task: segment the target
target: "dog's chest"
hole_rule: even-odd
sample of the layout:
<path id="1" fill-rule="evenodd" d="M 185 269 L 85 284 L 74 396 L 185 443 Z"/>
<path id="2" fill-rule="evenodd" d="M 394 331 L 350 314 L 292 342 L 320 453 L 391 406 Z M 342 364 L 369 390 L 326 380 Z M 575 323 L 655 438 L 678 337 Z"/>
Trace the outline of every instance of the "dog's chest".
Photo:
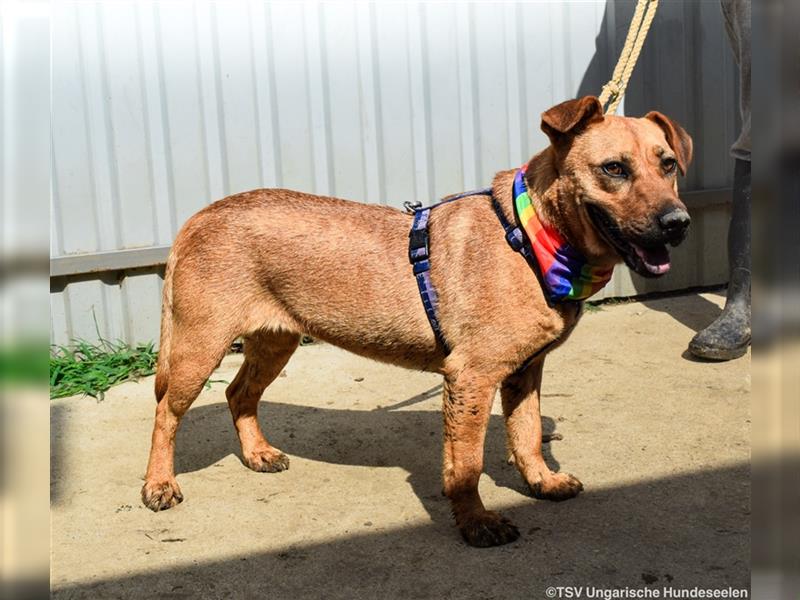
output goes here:
<path id="1" fill-rule="evenodd" d="M 520 368 L 524 368 L 535 360 L 544 356 L 564 343 L 572 333 L 583 313 L 583 302 L 569 302 L 551 309 L 551 326 L 546 336 L 542 336 L 541 332 L 532 335 L 527 341 L 525 354 L 527 357 Z"/>

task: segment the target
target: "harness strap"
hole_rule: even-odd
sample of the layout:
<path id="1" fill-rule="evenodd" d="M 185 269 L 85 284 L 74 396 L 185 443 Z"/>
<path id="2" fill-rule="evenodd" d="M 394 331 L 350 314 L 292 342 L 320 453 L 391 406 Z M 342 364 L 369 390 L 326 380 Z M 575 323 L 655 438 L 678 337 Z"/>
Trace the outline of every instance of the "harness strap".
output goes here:
<path id="1" fill-rule="evenodd" d="M 413 223 L 409 236 L 409 259 L 413 267 L 413 271 L 418 287 L 427 318 L 438 341 L 444 348 L 446 353 L 449 353 L 449 348 L 443 336 L 437 316 L 438 302 L 438 297 L 430 279 L 429 242 L 429 235 L 428 226 L 431 207 L 415 210 Z"/>
<path id="2" fill-rule="evenodd" d="M 512 249 L 522 255 L 530 265 L 540 283 L 544 290 L 543 275 L 540 270 L 540 266 L 534 254 L 530 245 L 525 243 L 525 235 L 520 227 L 509 222 L 504 213 L 498 201 L 492 196 L 492 207 L 505 232 L 505 236 L 506 240 Z M 552 308 L 554 304 L 549 295 L 545 294 L 545 299 L 548 305 Z"/>
<path id="3" fill-rule="evenodd" d="M 513 250 L 520 253 L 530 262 L 535 263 L 534 257 L 528 245 L 526 245 L 524 236 L 520 227 L 513 225 L 508 221 L 498 201 L 492 196 L 492 207 L 505 232 L 506 240 Z"/>
<path id="4" fill-rule="evenodd" d="M 431 211 L 434 207 L 466 197 L 477 195 L 492 195 L 491 187 L 484 189 L 461 193 L 446 199 L 434 205 L 423 208 L 414 208 L 414 217 L 409 236 L 409 258 L 418 287 L 427 318 L 438 342 L 442 345 L 446 355 L 450 353 L 450 349 L 444 337 L 438 318 L 438 296 L 430 279 L 429 228 L 429 219 Z"/>

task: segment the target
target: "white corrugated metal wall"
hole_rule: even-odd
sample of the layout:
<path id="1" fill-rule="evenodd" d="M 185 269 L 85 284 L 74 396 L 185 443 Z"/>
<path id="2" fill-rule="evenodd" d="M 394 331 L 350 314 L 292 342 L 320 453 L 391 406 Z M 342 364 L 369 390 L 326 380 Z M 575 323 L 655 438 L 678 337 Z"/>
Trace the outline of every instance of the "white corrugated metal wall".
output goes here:
<path id="1" fill-rule="evenodd" d="M 611 0 L 604 2 L 457 3 L 146 2 L 54 3 L 52 24 L 53 172 L 51 255 L 56 262 L 70 255 L 167 246 L 185 219 L 211 201 L 242 190 L 277 186 L 396 206 L 413 199 L 428 203 L 443 195 L 488 184 L 496 171 L 519 165 L 547 142 L 539 129 L 539 114 L 555 103 L 585 93 L 597 93 L 613 69 L 635 3 Z M 684 123 L 695 137 L 698 158 L 684 188 L 703 192 L 727 187 L 732 173 L 726 150 L 735 136 L 735 71 L 716 2 L 662 2 L 625 102 L 627 115 L 660 109 Z M 81 274 L 78 266 L 51 280 L 51 340 L 62 344 L 75 337 L 94 338 L 96 329 L 107 339 L 157 340 L 161 282 L 156 268 L 116 270 L 107 266 L 102 273 Z M 724 281 L 721 243 L 727 210 L 719 194 L 699 193 L 694 208 L 694 236 L 677 256 L 676 273 L 654 284 L 631 279 L 621 268 L 607 294 L 614 295 Z"/>

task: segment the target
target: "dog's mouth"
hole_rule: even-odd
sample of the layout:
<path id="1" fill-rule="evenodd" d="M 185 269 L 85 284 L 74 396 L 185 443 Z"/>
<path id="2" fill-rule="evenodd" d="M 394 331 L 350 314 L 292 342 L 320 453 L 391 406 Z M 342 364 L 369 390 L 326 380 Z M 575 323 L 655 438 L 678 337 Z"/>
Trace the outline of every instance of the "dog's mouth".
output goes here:
<path id="1" fill-rule="evenodd" d="M 593 204 L 587 204 L 587 211 L 593 224 L 605 240 L 622 258 L 628 267 L 644 277 L 660 277 L 670 270 L 670 256 L 666 244 L 660 243 L 637 243 L 625 237 L 615 220 L 601 208 Z"/>

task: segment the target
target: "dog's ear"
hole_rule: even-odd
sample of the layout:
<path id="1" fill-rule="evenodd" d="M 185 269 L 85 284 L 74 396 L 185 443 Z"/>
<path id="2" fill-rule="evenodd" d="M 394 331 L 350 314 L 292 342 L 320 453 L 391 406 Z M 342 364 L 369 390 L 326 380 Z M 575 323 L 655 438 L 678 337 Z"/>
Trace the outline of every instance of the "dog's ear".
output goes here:
<path id="1" fill-rule="evenodd" d="M 559 104 L 542 113 L 541 129 L 546 133 L 554 145 L 560 142 L 568 135 L 574 135 L 591 123 L 603 119 L 603 107 L 595 96 L 586 96 L 582 98 L 566 101 Z"/>
<path id="2" fill-rule="evenodd" d="M 692 139 L 684 129 L 674 121 L 657 111 L 651 111 L 644 116 L 657 124 L 664 132 L 667 142 L 675 153 L 680 173 L 684 175 L 692 159 L 693 153 L 693 144 Z"/>

